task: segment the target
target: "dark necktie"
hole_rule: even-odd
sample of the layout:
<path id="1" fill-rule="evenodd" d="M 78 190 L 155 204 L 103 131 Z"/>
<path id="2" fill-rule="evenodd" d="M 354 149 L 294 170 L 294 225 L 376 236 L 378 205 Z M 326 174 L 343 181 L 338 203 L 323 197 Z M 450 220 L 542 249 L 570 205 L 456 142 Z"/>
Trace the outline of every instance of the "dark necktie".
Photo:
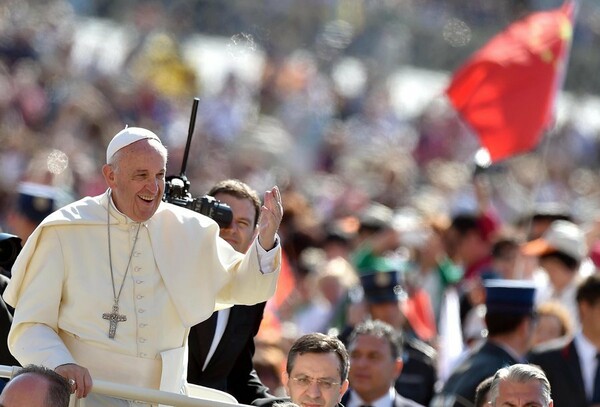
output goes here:
<path id="1" fill-rule="evenodd" d="M 594 403 L 600 403 L 600 354 L 599 352 L 596 356 L 597 364 L 594 380 L 593 396 L 591 402 Z"/>

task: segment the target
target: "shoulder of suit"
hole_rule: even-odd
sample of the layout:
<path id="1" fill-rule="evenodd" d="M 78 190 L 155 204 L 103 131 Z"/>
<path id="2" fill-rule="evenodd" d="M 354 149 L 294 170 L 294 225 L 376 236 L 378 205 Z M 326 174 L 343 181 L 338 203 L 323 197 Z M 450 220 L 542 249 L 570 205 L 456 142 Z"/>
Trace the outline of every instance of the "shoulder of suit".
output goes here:
<path id="1" fill-rule="evenodd" d="M 264 310 L 265 306 L 266 306 L 266 302 L 263 302 L 255 304 L 252 305 L 236 304 L 231 307 L 231 310 L 237 309 L 240 310 L 251 310 L 260 311 Z"/>
<path id="2" fill-rule="evenodd" d="M 437 356 L 437 351 L 431 346 L 423 341 L 413 337 L 405 339 L 405 346 L 410 349 L 416 351 L 428 359 L 435 359 Z"/>
<path id="3" fill-rule="evenodd" d="M 276 403 L 280 403 L 289 402 L 292 400 L 288 397 L 265 397 L 267 398 L 262 398 L 254 400 L 252 403 L 253 406 L 262 407 L 266 407 L 271 406 Z"/>
<path id="4" fill-rule="evenodd" d="M 412 400 L 402 396 L 396 390 L 395 393 L 395 401 L 394 405 L 397 407 L 424 407 L 424 406 Z"/>

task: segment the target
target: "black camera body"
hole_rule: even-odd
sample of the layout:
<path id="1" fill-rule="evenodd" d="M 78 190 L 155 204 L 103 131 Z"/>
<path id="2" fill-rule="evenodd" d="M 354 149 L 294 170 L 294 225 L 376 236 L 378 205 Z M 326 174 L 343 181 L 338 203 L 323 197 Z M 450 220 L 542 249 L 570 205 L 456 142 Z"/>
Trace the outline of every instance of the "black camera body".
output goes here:
<path id="1" fill-rule="evenodd" d="M 163 197 L 163 201 L 187 208 L 201 214 L 207 216 L 216 221 L 221 228 L 228 227 L 231 223 L 233 219 L 233 214 L 231 208 L 226 204 L 209 195 L 193 198 L 189 192 L 190 182 L 183 176 L 170 176 L 166 178 L 165 187 L 165 191 Z"/>
<path id="2" fill-rule="evenodd" d="M 10 272 L 11 268 L 15 261 L 21 250 L 21 239 L 17 236 L 11 234 L 5 233 L 0 233 L 0 268 Z"/>

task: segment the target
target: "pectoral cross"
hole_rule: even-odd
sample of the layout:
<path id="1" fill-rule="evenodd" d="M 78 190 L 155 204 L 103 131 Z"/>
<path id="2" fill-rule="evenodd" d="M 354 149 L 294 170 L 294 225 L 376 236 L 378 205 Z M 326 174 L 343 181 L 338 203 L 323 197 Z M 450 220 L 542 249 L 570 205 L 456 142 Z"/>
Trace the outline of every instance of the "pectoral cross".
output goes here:
<path id="1" fill-rule="evenodd" d="M 124 314 L 119 314 L 119 308 L 118 304 L 114 304 L 112 308 L 112 313 L 103 313 L 102 318 L 110 321 L 108 337 L 111 339 L 114 339 L 116 333 L 117 323 L 128 320 Z"/>

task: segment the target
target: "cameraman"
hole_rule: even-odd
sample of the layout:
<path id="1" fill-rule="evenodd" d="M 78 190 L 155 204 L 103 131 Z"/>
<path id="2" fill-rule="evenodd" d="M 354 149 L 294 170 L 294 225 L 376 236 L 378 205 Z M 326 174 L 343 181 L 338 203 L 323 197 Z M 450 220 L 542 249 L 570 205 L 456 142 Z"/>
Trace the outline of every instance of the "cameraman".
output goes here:
<path id="1" fill-rule="evenodd" d="M 189 337 L 188 382 L 224 391 L 233 395 L 241 404 L 251 404 L 255 399 L 268 397 L 267 387 L 262 384 L 254 368 L 252 360 L 255 350 L 254 337 L 257 333 L 262 320 L 265 302 L 250 306 L 236 305 L 231 308 L 214 312 L 210 318 L 191 328 Z M 236 251 L 246 253 L 258 233 L 258 218 L 260 214 L 261 203 L 258 193 L 242 182 L 233 178 L 219 182 L 207 193 L 231 208 L 233 219 L 229 225 L 220 229 L 220 236 L 230 244 Z"/>

